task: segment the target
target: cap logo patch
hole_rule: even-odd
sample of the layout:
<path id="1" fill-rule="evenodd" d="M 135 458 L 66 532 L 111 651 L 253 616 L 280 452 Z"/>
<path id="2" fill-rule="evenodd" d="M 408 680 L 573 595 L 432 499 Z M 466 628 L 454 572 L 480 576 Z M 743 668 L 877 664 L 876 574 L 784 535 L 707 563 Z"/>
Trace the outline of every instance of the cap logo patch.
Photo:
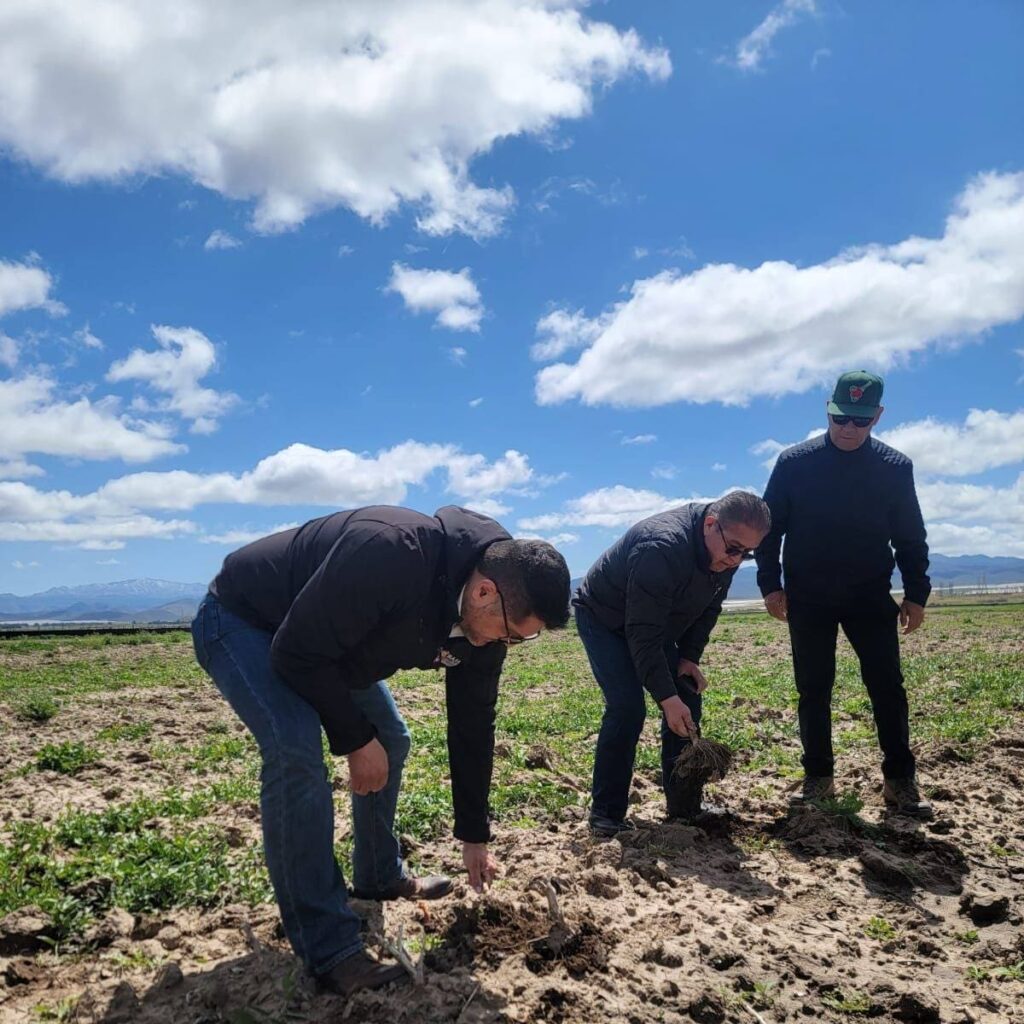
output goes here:
<path id="1" fill-rule="evenodd" d="M 852 402 L 857 402 L 864 396 L 864 389 L 856 385 L 852 385 L 849 390 L 850 398 Z"/>

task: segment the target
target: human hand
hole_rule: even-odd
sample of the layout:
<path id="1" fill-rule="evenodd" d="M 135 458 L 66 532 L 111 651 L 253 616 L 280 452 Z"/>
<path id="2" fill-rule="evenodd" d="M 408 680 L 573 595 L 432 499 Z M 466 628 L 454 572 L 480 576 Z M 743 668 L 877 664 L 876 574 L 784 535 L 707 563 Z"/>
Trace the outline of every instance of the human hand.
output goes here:
<path id="1" fill-rule="evenodd" d="M 788 616 L 788 604 L 785 592 L 781 589 L 768 594 L 764 598 L 765 608 L 771 616 L 781 621 L 786 621 Z"/>
<path id="2" fill-rule="evenodd" d="M 356 795 L 364 795 L 380 791 L 387 784 L 389 768 L 387 754 L 380 742 L 375 738 L 362 747 L 348 754 L 348 758 L 351 792 Z"/>
<path id="3" fill-rule="evenodd" d="M 696 740 L 698 735 L 691 713 L 678 695 L 674 695 L 660 702 L 668 726 L 671 731 L 681 737 Z"/>
<path id="4" fill-rule="evenodd" d="M 475 843 L 463 842 L 463 861 L 468 873 L 470 885 L 476 892 L 481 893 L 485 891 L 497 876 L 498 870 L 497 861 L 491 853 L 486 843 Z"/>
<path id="5" fill-rule="evenodd" d="M 913 632 L 921 626 L 924 620 L 925 614 L 925 607 L 905 599 L 900 606 L 899 616 L 900 624 L 904 627 L 902 633 L 906 635 Z"/>
<path id="6" fill-rule="evenodd" d="M 704 692 L 708 685 L 707 681 L 697 664 L 686 659 L 681 658 L 677 667 L 677 677 L 688 676 L 693 680 L 694 688 L 699 695 Z"/>

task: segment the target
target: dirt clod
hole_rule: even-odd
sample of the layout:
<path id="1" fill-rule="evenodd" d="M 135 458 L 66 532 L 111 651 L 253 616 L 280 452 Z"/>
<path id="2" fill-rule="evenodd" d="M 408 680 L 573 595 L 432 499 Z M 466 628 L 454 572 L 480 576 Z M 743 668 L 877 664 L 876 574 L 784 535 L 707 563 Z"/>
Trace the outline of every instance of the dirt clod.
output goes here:
<path id="1" fill-rule="evenodd" d="M 1009 912 L 1009 900 L 1007 896 L 989 897 L 983 897 L 968 893 L 963 896 L 960 902 L 961 913 L 968 915 L 973 923 L 981 927 L 993 925 L 1006 920 Z"/>
<path id="2" fill-rule="evenodd" d="M 14 911 L 0 920 L 0 955 L 11 956 L 47 948 L 47 940 L 55 936 L 52 921 L 38 906 L 30 905 Z"/>
<path id="3" fill-rule="evenodd" d="M 933 999 L 916 994 L 905 993 L 900 996 L 893 1013 L 897 1019 L 915 1024 L 939 1024 L 941 1018 L 938 1004 Z"/>
<path id="4" fill-rule="evenodd" d="M 698 1024 L 721 1024 L 726 1018 L 726 1007 L 720 998 L 709 993 L 705 993 L 689 1004 L 687 1011 L 691 1018 Z"/>

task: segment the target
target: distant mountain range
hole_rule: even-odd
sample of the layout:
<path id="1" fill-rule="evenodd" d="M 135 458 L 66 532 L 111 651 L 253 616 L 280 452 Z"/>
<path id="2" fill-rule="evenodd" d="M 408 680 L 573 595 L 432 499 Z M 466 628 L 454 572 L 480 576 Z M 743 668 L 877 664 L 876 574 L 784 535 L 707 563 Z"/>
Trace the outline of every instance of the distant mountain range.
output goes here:
<path id="1" fill-rule="evenodd" d="M 42 620 L 66 622 L 174 622 L 190 620 L 207 588 L 206 584 L 176 582 L 152 579 L 134 579 L 105 584 L 95 584 L 72 587 L 57 587 L 32 595 L 0 594 L 0 622 L 22 622 L 30 620 Z"/>
<path id="2" fill-rule="evenodd" d="M 207 589 L 207 584 L 176 582 L 152 579 L 134 579 L 105 584 L 95 584 L 73 587 L 57 587 L 32 595 L 0 594 L 0 624 L 41 620 L 60 622 L 137 622 L 144 623 L 185 622 L 190 620 Z M 973 555 L 955 556 L 932 554 L 930 572 L 933 588 L 1024 583 L 1024 558 Z M 759 598 L 754 568 L 745 568 L 738 573 L 730 589 L 730 601 Z M 894 589 L 901 589 L 902 583 L 897 571 L 893 583 Z M 582 582 L 580 577 L 572 580 L 573 591 Z"/>
<path id="3" fill-rule="evenodd" d="M 1024 558 L 1006 557 L 994 557 L 979 555 L 949 556 L 932 552 L 930 556 L 930 576 L 934 590 L 950 586 L 958 587 L 986 585 L 991 586 L 1006 584 L 1024 584 Z M 760 593 L 756 584 L 756 572 L 752 566 L 740 570 L 734 579 L 728 595 L 730 600 L 746 600 L 760 598 Z M 893 589 L 902 589 L 902 581 L 898 571 L 894 574 Z M 582 578 L 572 580 L 574 591 Z"/>

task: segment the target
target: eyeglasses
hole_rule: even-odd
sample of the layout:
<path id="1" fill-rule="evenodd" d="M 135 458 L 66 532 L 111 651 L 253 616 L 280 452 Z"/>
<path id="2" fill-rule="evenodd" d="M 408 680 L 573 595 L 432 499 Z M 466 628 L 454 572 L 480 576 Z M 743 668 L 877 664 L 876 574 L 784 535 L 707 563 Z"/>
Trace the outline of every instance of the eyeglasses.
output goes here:
<path id="1" fill-rule="evenodd" d="M 723 543 L 725 546 L 725 554 L 731 558 L 738 558 L 742 561 L 747 561 L 751 560 L 755 557 L 754 550 L 746 548 L 740 545 L 736 545 L 729 542 L 724 533 L 717 518 L 715 524 L 722 538 Z"/>
<path id="2" fill-rule="evenodd" d="M 505 636 L 499 639 L 507 645 L 511 646 L 534 640 L 540 636 L 539 632 L 524 636 L 513 635 L 510 629 L 503 596 L 495 584 L 495 589 L 498 594 L 501 605 L 505 631 Z"/>
<path id="3" fill-rule="evenodd" d="M 874 417 L 865 417 L 838 415 L 830 414 L 830 418 L 833 423 L 838 426 L 844 426 L 852 422 L 858 428 L 863 429 L 871 426 L 874 421 Z"/>

